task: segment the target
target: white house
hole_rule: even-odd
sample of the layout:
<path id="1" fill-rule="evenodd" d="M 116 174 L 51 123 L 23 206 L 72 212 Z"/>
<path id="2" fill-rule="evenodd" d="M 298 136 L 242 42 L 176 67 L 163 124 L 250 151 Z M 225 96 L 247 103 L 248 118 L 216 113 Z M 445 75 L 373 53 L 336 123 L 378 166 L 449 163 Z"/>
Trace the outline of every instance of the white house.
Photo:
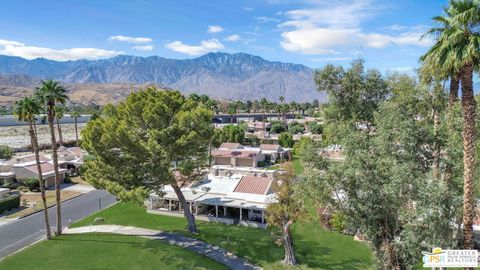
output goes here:
<path id="1" fill-rule="evenodd" d="M 228 224 L 236 224 L 259 227 L 265 227 L 266 222 L 265 217 L 265 210 L 268 204 L 275 201 L 275 195 L 272 189 L 273 177 L 248 176 L 244 175 L 220 176 L 216 176 L 209 174 L 202 180 L 194 183 L 181 189 L 183 193 L 192 213 L 198 217 L 196 219 L 220 222 Z M 157 194 L 151 194 L 147 203 L 150 212 L 169 215 L 183 215 L 182 208 L 175 193 L 170 185 L 166 185 L 161 192 L 161 196 Z"/>

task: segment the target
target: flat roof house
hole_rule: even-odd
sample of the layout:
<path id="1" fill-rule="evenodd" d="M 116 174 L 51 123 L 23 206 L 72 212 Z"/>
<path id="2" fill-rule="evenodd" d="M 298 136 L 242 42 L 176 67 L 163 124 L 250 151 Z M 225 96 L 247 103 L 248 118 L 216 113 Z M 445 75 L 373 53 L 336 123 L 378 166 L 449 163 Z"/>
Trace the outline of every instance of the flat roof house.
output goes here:
<path id="1" fill-rule="evenodd" d="M 39 178 L 39 173 L 37 167 L 36 161 L 30 161 L 26 162 L 16 163 L 11 165 L 12 172 L 14 173 L 17 180 L 25 180 L 33 178 Z M 55 186 L 55 178 L 54 165 L 44 160 L 44 159 L 49 160 L 44 157 L 41 164 L 40 164 L 42 172 L 43 179 L 45 180 L 46 186 L 48 188 Z M 61 176 L 61 182 L 63 182 L 67 170 L 59 167 L 60 178 Z M 30 160 L 28 158 L 23 158 L 22 161 Z"/>
<path id="2" fill-rule="evenodd" d="M 243 167 L 247 167 L 256 168 L 258 163 L 259 162 L 264 160 L 264 157 L 260 149 L 256 148 L 247 148 L 240 144 L 230 143 L 224 143 L 212 153 L 213 161 L 213 165 L 219 165 L 232 167 L 236 167 L 238 166 Z"/>
<path id="3" fill-rule="evenodd" d="M 291 150 L 287 148 L 284 148 L 277 144 L 261 144 L 259 148 L 262 152 L 265 157 L 265 161 L 271 162 L 273 163 L 277 161 L 278 160 L 287 160 L 291 158 Z"/>
<path id="4" fill-rule="evenodd" d="M 275 195 L 272 189 L 273 177 L 248 176 L 244 175 L 220 176 L 216 176 L 209 174 L 202 180 L 194 183 L 187 187 L 181 188 L 190 209 L 197 219 L 203 220 L 220 222 L 228 224 L 237 224 L 258 227 L 265 227 L 266 222 L 265 217 L 265 210 L 268 204 L 275 201 Z M 151 194 L 148 203 L 149 212 L 170 215 L 183 215 L 182 207 L 179 203 L 176 195 L 171 186 L 167 184 L 161 192 L 163 196 L 155 194 Z"/>

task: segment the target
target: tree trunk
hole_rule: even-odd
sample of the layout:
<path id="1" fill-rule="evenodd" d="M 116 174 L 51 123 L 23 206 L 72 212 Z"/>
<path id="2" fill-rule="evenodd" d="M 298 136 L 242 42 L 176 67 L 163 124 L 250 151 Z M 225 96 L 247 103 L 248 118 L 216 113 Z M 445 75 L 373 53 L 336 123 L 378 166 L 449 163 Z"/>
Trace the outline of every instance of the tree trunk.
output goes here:
<path id="1" fill-rule="evenodd" d="M 45 191 L 46 190 L 45 185 L 45 180 L 43 179 L 42 170 L 40 165 L 39 150 L 37 136 L 36 127 L 34 123 L 30 122 L 30 128 L 29 132 L 31 137 L 32 142 L 32 148 L 35 154 L 35 156 L 39 178 L 39 182 L 41 194 L 43 209 L 44 215 L 44 219 L 46 231 L 46 236 L 49 241 L 51 238 L 51 233 L 48 214 L 48 210 Z"/>
<path id="2" fill-rule="evenodd" d="M 457 75 L 452 75 L 451 79 L 450 80 L 450 88 L 448 102 L 448 107 L 452 108 L 454 104 L 458 99 L 459 81 L 459 76 Z"/>
<path id="3" fill-rule="evenodd" d="M 285 252 L 285 255 L 283 263 L 287 265 L 295 266 L 297 264 L 295 258 L 293 245 L 293 241 L 291 237 L 290 227 L 293 223 L 290 221 L 285 221 L 283 227 L 283 240 Z"/>
<path id="4" fill-rule="evenodd" d="M 186 219 L 188 224 L 188 228 L 189 232 L 194 233 L 198 233 L 195 221 L 195 217 L 193 215 L 190 211 L 190 209 L 180 188 L 177 184 L 175 179 L 173 180 L 171 185 L 175 192 L 181 205 L 183 206 L 184 211 L 184 215 Z"/>
<path id="5" fill-rule="evenodd" d="M 441 146 L 439 142 L 439 137 L 440 121 L 439 112 L 434 107 L 433 112 L 434 136 L 433 151 L 432 156 L 433 154 L 433 175 L 434 179 L 439 180 L 441 180 L 440 166 L 441 150 Z"/>
<path id="6" fill-rule="evenodd" d="M 266 130 L 265 123 L 265 111 L 263 111 L 262 122 L 263 134 L 264 139 L 265 137 Z"/>
<path id="7" fill-rule="evenodd" d="M 476 132 L 475 128 L 476 106 L 476 102 L 474 98 L 473 87 L 473 82 L 472 78 L 473 74 L 473 65 L 468 64 L 463 67 L 461 80 L 462 84 L 462 108 L 464 120 L 463 136 L 464 156 L 464 209 L 463 213 L 464 235 L 464 249 L 473 249 L 474 245 L 473 222 L 475 213 L 474 192 L 475 162 L 475 150 Z"/>
<path id="8" fill-rule="evenodd" d="M 52 152 L 52 156 L 55 174 L 55 181 L 56 203 L 56 215 L 57 213 L 56 222 L 57 220 L 56 229 L 56 234 L 60 236 L 62 232 L 61 209 L 60 180 L 60 176 L 58 166 L 58 160 L 57 147 L 55 135 L 54 122 L 55 118 L 54 113 L 53 106 L 48 106 L 48 119 L 51 136 Z"/>
<path id="9" fill-rule="evenodd" d="M 63 138 L 62 133 L 61 126 L 59 122 L 59 120 L 60 119 L 56 118 L 57 128 L 58 128 L 59 142 L 60 146 L 63 146 Z"/>
<path id="10" fill-rule="evenodd" d="M 400 270 L 407 269 L 400 263 L 399 258 L 397 252 L 394 247 L 389 238 L 390 237 L 384 236 L 382 240 L 381 246 L 380 249 L 382 250 L 384 259 L 384 265 L 385 269 Z"/>
<path id="11" fill-rule="evenodd" d="M 74 120 L 74 124 L 76 139 L 76 144 L 78 147 L 78 139 L 79 141 L 78 136 L 78 132 L 77 121 L 77 117 L 75 117 Z"/>

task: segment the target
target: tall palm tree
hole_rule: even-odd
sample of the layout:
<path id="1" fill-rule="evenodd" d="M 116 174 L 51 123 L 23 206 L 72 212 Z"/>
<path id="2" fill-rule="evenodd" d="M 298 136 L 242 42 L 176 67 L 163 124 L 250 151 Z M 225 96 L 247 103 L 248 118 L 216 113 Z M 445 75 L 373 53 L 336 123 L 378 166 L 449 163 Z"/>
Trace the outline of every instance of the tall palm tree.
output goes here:
<path id="1" fill-rule="evenodd" d="M 78 146 L 79 139 L 78 136 L 78 118 L 82 116 L 81 115 L 75 108 L 70 114 L 71 117 L 74 118 L 74 124 L 76 140 L 76 145 Z"/>
<path id="2" fill-rule="evenodd" d="M 26 97 L 14 103 L 15 104 L 13 112 L 16 117 L 21 121 L 28 123 L 29 127 L 29 133 L 31 138 L 32 144 L 32 148 L 35 154 L 36 161 L 39 180 L 40 186 L 43 209 L 44 215 L 44 219 L 46 231 L 46 235 L 47 239 L 51 239 L 51 233 L 48 212 L 45 190 L 45 181 L 43 178 L 42 171 L 40 163 L 39 153 L 38 138 L 36 130 L 36 116 L 39 115 L 42 110 L 41 106 L 35 98 L 31 97 Z"/>
<path id="3" fill-rule="evenodd" d="M 60 123 L 60 119 L 63 118 L 64 114 L 64 107 L 62 106 L 56 106 L 54 107 L 55 113 L 55 118 L 57 126 L 59 138 L 59 142 L 60 146 L 63 146 L 63 138 L 62 131 Z"/>
<path id="4" fill-rule="evenodd" d="M 36 94 L 39 100 L 44 104 L 47 114 L 47 118 L 49 126 L 51 137 L 52 156 L 54 165 L 55 177 L 56 205 L 57 222 L 56 227 L 56 234 L 59 235 L 62 233 L 61 210 L 60 181 L 59 166 L 58 161 L 57 146 L 57 142 L 55 136 L 54 122 L 55 118 L 55 104 L 64 104 L 68 99 L 65 88 L 55 81 L 51 80 L 41 81 L 41 86 L 36 88 Z"/>
<path id="5" fill-rule="evenodd" d="M 260 107 L 263 114 L 262 119 L 262 126 L 264 134 L 263 133 L 264 137 L 266 132 L 265 123 L 265 114 L 268 109 L 269 105 L 269 103 L 267 99 L 266 98 L 262 98 L 260 102 Z"/>
<path id="6" fill-rule="evenodd" d="M 480 1 L 476 0 L 450 0 L 449 7 L 445 8 L 445 15 L 433 18 L 440 26 L 429 30 L 428 34 L 436 35 L 437 41 L 427 53 L 427 57 L 431 57 L 436 66 L 441 66 L 452 67 L 460 73 L 462 96 L 462 109 L 464 121 L 463 139 L 464 183 L 463 219 L 464 231 L 464 249 L 473 249 L 474 245 L 473 222 L 475 209 L 474 198 L 475 153 L 476 129 L 475 131 L 476 102 L 474 98 L 473 83 L 473 75 L 474 67 L 480 63 Z"/>

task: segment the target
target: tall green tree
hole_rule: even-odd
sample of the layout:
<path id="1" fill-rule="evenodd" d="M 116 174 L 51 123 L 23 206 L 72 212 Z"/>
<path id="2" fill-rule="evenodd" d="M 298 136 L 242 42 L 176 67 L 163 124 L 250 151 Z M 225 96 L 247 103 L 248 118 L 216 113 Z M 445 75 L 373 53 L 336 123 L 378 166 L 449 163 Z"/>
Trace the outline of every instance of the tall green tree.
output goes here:
<path id="1" fill-rule="evenodd" d="M 19 121 L 23 121 L 29 124 L 29 133 L 31 138 L 33 151 L 34 151 L 37 168 L 42 201 L 46 234 L 47 239 L 51 240 L 51 234 L 49 218 L 45 191 L 46 189 L 45 185 L 45 181 L 43 177 L 39 155 L 38 136 L 37 137 L 36 124 L 37 116 L 41 113 L 42 107 L 35 98 L 31 97 L 26 97 L 22 99 L 17 101 L 16 100 L 13 110 L 14 115 L 16 116 Z"/>
<path id="2" fill-rule="evenodd" d="M 55 135 L 54 121 L 56 117 L 55 106 L 57 105 L 64 104 L 68 99 L 65 88 L 55 81 L 51 80 L 41 81 L 41 86 L 36 88 L 35 94 L 38 99 L 43 105 L 47 114 L 47 118 L 49 126 L 51 138 L 51 144 L 52 154 L 55 176 L 56 205 L 56 234 L 59 235 L 62 233 L 62 228 L 61 197 L 60 190 L 61 180 L 59 172 L 59 167 L 57 149 L 57 141 Z"/>
<path id="3" fill-rule="evenodd" d="M 85 162 L 84 178 L 96 186 L 104 187 L 124 199 L 135 199 L 142 204 L 145 195 L 153 192 L 160 194 L 164 185 L 170 184 L 174 190 L 184 210 L 184 215 L 188 223 L 188 231 L 197 232 L 195 219 L 189 208 L 181 189 L 186 182 L 195 180 L 200 172 L 197 168 L 203 164 L 206 158 L 207 146 L 213 134 L 213 128 L 211 124 L 213 113 L 203 105 L 191 99 L 184 98 L 179 91 L 163 90 L 158 90 L 152 86 L 135 93 L 130 94 L 127 99 L 115 106 L 109 105 L 105 107 L 102 116 L 95 120 L 89 121 L 82 131 L 82 147 L 97 158 Z M 178 167 L 171 165 L 180 163 Z"/>
<path id="4" fill-rule="evenodd" d="M 474 192 L 475 163 L 476 163 L 475 153 L 476 131 L 476 102 L 474 97 L 473 84 L 473 72 L 480 62 L 480 1 L 474 0 L 451 0 L 448 7 L 445 10 L 445 15 L 435 17 L 434 21 L 439 22 L 439 26 L 431 29 L 428 33 L 436 36 L 436 42 L 424 57 L 428 60 L 431 65 L 437 67 L 445 66 L 447 68 L 460 73 L 460 77 L 462 89 L 462 108 L 464 120 L 463 129 L 463 136 L 464 182 L 464 207 L 463 211 L 464 239 L 464 249 L 473 249 L 474 243 L 473 222 L 475 213 Z"/>
<path id="5" fill-rule="evenodd" d="M 268 223 L 268 225 L 278 237 L 280 241 L 279 241 L 284 247 L 284 257 L 283 264 L 293 266 L 297 264 L 294 251 L 294 244 L 291 232 L 291 226 L 305 214 L 304 206 L 300 197 L 297 193 L 295 186 L 297 181 L 292 163 L 285 163 L 282 167 L 285 172 L 276 176 L 276 178 L 272 186 L 276 193 L 276 202 L 269 204 L 266 210 L 266 216 Z"/>

